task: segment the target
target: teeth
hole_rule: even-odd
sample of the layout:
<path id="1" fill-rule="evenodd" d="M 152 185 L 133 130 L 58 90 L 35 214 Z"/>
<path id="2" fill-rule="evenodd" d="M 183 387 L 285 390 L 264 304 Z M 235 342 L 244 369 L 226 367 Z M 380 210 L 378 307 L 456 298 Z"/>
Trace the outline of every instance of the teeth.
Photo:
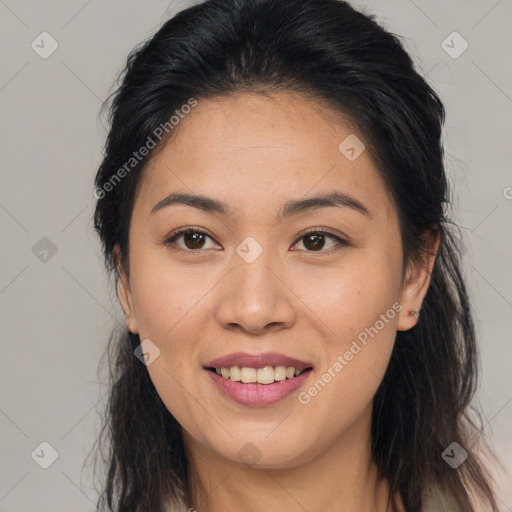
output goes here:
<path id="1" fill-rule="evenodd" d="M 256 368 L 234 366 L 229 368 L 224 367 L 215 369 L 216 373 L 226 379 L 229 379 L 236 382 L 251 383 L 270 384 L 276 381 L 282 381 L 286 379 L 296 377 L 303 373 L 304 370 L 299 370 L 294 367 L 276 366 L 277 367 L 268 366 L 256 369 Z"/>
<path id="2" fill-rule="evenodd" d="M 261 384 L 269 384 L 274 382 L 274 371 L 273 367 L 269 366 L 267 366 L 263 368 L 259 368 L 257 371 L 256 381 Z"/>
<path id="3" fill-rule="evenodd" d="M 237 366 L 233 366 L 235 367 L 231 367 L 229 371 L 229 378 L 233 381 L 240 381 L 241 379 L 241 369 Z"/>
<path id="4" fill-rule="evenodd" d="M 278 366 L 274 368 L 274 379 L 277 381 L 281 381 L 286 379 L 286 371 L 287 371 L 285 366 Z"/>
<path id="5" fill-rule="evenodd" d="M 253 368 L 252 368 L 245 367 L 241 368 L 241 381 L 244 383 L 255 383 L 257 380 L 257 370 Z M 229 375 L 230 374 L 230 370 L 228 370 Z"/>

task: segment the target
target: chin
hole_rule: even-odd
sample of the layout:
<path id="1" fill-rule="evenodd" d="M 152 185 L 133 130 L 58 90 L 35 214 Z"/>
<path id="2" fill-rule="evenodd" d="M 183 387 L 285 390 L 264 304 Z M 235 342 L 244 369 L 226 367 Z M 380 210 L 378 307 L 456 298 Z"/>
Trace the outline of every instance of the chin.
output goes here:
<path id="1" fill-rule="evenodd" d="M 284 436 L 282 437 L 265 434 L 251 436 L 248 431 L 241 440 L 237 438 L 230 440 L 228 446 L 216 447 L 210 447 L 220 456 L 228 460 L 232 463 L 241 464 L 248 468 L 259 469 L 289 469 L 307 461 L 308 457 L 307 453 L 304 451 L 306 447 L 303 441 L 290 444 L 283 446 Z"/>

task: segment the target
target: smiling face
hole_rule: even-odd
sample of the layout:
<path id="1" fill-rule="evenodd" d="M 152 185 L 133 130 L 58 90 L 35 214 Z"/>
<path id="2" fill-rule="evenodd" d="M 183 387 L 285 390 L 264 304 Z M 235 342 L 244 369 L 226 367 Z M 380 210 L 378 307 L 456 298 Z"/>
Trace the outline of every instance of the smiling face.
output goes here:
<path id="1" fill-rule="evenodd" d="M 384 183 L 366 150 L 354 159 L 354 130 L 322 105 L 290 92 L 266 96 L 247 94 L 201 101 L 178 125 L 167 145 L 150 161 L 137 191 L 129 233 L 129 279 L 121 273 L 118 292 L 131 330 L 158 347 L 160 354 L 146 369 L 166 407 L 182 425 L 188 445 L 235 463 L 252 456 L 262 467 L 285 468 L 309 461 L 339 442 L 368 438 L 372 400 L 388 364 L 397 329 L 410 329 L 418 320 L 407 312 L 419 309 L 428 285 L 428 272 L 421 266 L 410 268 L 402 285 L 402 248 L 397 213 Z M 236 354 L 212 366 L 245 366 L 245 381 L 258 376 L 254 369 L 267 365 L 259 380 L 279 381 L 273 384 L 235 382 L 237 370 L 227 379 L 210 368 L 217 359 Z M 298 378 L 284 378 L 279 367 L 306 369 Z"/>

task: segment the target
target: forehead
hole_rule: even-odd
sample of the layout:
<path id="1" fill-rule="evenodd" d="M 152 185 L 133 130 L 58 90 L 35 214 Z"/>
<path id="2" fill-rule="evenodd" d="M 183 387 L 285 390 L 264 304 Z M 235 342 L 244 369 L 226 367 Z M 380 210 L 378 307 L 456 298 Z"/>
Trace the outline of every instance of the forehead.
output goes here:
<path id="1" fill-rule="evenodd" d="M 182 115 L 166 145 L 151 158 L 138 189 L 138 200 L 147 203 L 146 209 L 155 205 L 149 204 L 175 190 L 213 195 L 232 204 L 257 205 L 275 198 L 301 197 L 335 188 L 341 191 L 357 194 L 361 200 L 370 203 L 370 208 L 389 208 L 390 199 L 383 180 L 364 145 L 364 137 L 352 127 L 347 117 L 324 102 L 312 99 L 293 92 L 280 92 L 267 95 L 247 93 L 202 100 L 186 115 Z"/>

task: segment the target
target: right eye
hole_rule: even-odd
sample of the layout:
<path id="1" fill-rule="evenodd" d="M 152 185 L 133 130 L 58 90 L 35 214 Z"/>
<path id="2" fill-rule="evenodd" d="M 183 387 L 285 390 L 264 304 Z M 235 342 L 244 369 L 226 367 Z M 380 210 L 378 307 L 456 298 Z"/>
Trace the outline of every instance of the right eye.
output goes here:
<path id="1" fill-rule="evenodd" d="M 164 244 L 174 249 L 189 252 L 199 252 L 200 249 L 204 249 L 205 243 L 207 238 L 213 241 L 213 239 L 208 235 L 206 231 L 200 228 L 186 228 L 173 233 L 164 241 Z M 181 238 L 183 238 L 184 246 L 181 246 L 175 242 Z M 206 249 L 215 248 L 213 247 L 206 247 Z"/>

